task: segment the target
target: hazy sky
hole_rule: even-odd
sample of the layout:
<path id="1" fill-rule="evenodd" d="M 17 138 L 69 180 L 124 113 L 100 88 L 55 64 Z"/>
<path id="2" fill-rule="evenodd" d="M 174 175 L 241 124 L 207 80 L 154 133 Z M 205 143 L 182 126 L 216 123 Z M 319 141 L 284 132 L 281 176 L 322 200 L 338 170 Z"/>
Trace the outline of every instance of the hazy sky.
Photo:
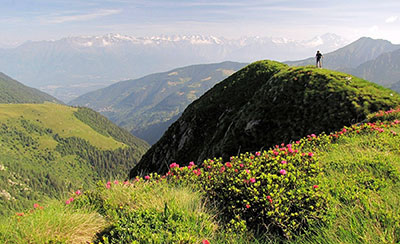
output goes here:
<path id="1" fill-rule="evenodd" d="M 363 36 L 386 39 L 396 43 L 400 43 L 400 0 L 258 0 L 154 0 L 150 1 L 140 0 L 0 0 L 0 45 L 29 40 L 38 40 L 57 39 L 68 36 L 85 35 L 100 35 L 110 33 L 116 33 L 134 36 L 148 36 L 166 34 L 198 34 L 213 35 L 219 37 L 235 38 L 243 36 L 262 36 L 283 37 L 300 40 L 308 39 L 328 32 L 340 35 L 350 40 Z"/>

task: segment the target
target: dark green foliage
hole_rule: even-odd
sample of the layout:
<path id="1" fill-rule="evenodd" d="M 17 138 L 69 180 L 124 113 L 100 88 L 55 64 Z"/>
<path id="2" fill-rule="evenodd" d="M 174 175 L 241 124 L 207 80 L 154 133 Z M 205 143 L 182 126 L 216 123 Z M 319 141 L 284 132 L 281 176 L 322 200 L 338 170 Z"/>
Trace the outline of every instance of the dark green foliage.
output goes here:
<path id="1" fill-rule="evenodd" d="M 119 148 L 115 150 L 100 150 L 92 145 L 86 140 L 76 137 L 61 138 L 57 134 L 53 137 L 58 143 L 55 150 L 63 157 L 70 155 L 76 155 L 83 161 L 88 163 L 95 172 L 99 175 L 100 179 L 107 179 L 119 177 L 125 177 L 124 171 L 125 172 L 136 162 L 138 157 L 140 157 L 140 153 L 132 147 Z"/>
<path id="2" fill-rule="evenodd" d="M 120 244 L 136 242 L 139 243 L 192 243 L 196 243 L 196 239 L 190 236 L 199 233 L 207 231 L 211 232 L 211 230 L 202 230 L 200 225 L 188 226 L 187 222 L 196 222 L 200 223 L 206 220 L 203 216 L 187 216 L 184 212 L 177 209 L 170 209 L 166 204 L 164 211 L 158 211 L 155 209 L 130 211 L 116 210 L 114 218 L 118 220 L 113 226 L 101 233 L 95 243 L 114 244 L 120 243 Z"/>
<path id="3" fill-rule="evenodd" d="M 0 103 L 42 103 L 46 101 L 57 103 L 61 103 L 55 98 L 45 93 L 33 88 L 28 87 L 13 79 L 0 72 Z"/>
<path id="4" fill-rule="evenodd" d="M 144 147 L 148 147 L 147 143 L 134 136 L 124 129 L 117 126 L 111 122 L 106 118 L 98 113 L 89 108 L 83 107 L 79 107 L 77 111 L 73 113 L 78 119 L 87 124 L 96 131 L 105 136 L 111 136 L 116 140 L 126 144 L 126 145 L 138 147 L 142 148 Z"/>
<path id="5" fill-rule="evenodd" d="M 382 109 L 386 110 L 397 106 L 400 102 L 400 98 L 397 93 L 361 79 L 343 73 L 309 67 L 292 68 L 280 63 L 269 61 L 258 61 L 246 67 L 215 86 L 199 99 L 192 103 L 164 135 L 143 157 L 139 163 L 131 172 L 131 177 L 148 172 L 166 172 L 168 164 L 175 162 L 186 164 L 191 161 L 198 163 L 209 157 L 222 157 L 226 160 L 231 155 L 238 155 L 239 152 L 254 151 L 280 143 L 298 139 L 308 134 L 315 133 L 330 132 L 365 119 L 368 114 Z"/>

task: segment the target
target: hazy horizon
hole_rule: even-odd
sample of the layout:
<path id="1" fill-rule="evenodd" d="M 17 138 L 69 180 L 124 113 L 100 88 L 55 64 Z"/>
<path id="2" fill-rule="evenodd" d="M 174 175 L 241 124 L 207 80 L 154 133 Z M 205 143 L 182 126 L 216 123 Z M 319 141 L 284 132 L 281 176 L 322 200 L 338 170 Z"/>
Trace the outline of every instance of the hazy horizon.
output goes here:
<path id="1" fill-rule="evenodd" d="M 277 0 L 270 1 L 256 0 L 244 1 L 234 0 L 229 1 L 211 0 L 182 1 L 174 0 L 168 1 L 156 0 L 152 1 L 134 0 L 90 0 L 86 1 L 70 0 L 22 0 L 18 1 L 4 0 L 0 8 L 0 27 L 2 34 L 0 38 L 0 46 L 15 46 L 27 41 L 54 40 L 74 36 L 95 36 L 116 33 L 136 37 L 167 35 L 205 35 L 235 39 L 245 36 L 252 36 L 286 38 L 296 40 L 306 40 L 328 33 L 334 33 L 350 41 L 366 36 L 377 39 L 385 39 L 395 43 L 400 43 L 400 21 L 398 11 L 400 7 L 400 1 L 394 0 L 383 0 L 378 2 L 370 0 L 356 0 L 352 1 L 302 0 L 297 1 Z"/>

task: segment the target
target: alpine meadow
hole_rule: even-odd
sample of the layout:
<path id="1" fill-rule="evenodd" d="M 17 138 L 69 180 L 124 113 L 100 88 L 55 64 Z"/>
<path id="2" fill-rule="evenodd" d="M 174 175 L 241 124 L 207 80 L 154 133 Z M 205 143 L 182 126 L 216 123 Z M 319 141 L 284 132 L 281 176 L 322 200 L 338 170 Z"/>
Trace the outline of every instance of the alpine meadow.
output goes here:
<path id="1" fill-rule="evenodd" d="M 400 244 L 400 31 L 400 1 L 396 0 L 332 0 L 265 1 L 261 0 L 114 1 L 104 0 L 78 1 L 25 0 L 15 1 L 5 0 L 0 5 L 0 192 L 0 243 L 9 244 L 362 244 Z"/>

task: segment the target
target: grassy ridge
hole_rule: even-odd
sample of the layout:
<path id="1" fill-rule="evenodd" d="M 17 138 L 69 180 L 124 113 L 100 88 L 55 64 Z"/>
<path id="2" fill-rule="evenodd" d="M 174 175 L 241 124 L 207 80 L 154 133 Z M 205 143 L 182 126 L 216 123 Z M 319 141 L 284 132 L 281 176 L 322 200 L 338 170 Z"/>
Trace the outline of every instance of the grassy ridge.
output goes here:
<path id="1" fill-rule="evenodd" d="M 63 137 L 79 137 L 86 140 L 96 147 L 103 149 L 114 149 L 125 146 L 124 144 L 107 135 L 103 135 L 92 129 L 89 125 L 84 123 L 74 116 L 74 112 L 78 111 L 78 108 L 69 107 L 67 106 L 48 103 L 44 104 L 0 104 L 0 121 L 9 121 L 9 123 L 23 119 L 28 120 L 37 125 L 46 128 L 50 128 L 55 133 Z"/>
<path id="2" fill-rule="evenodd" d="M 134 139 L 127 131 L 125 137 L 122 136 L 123 131 L 119 131 L 122 138 L 126 138 L 132 144 L 125 144 L 118 138 L 101 134 L 75 116 L 75 112 L 79 109 L 65 106 L 47 103 L 49 104 L 0 104 L 0 142 L 2 150 L 0 152 L 0 202 L 3 206 L 0 210 L 0 214 L 6 214 L 13 210 L 23 209 L 37 201 L 60 196 L 69 189 L 82 188 L 86 189 L 94 185 L 97 180 L 119 177 L 125 177 L 126 173 L 138 160 L 148 146 L 140 140 L 135 144 Z M 103 120 L 99 120 L 98 124 L 106 128 L 109 123 L 103 116 Z M 91 123 L 97 123 L 93 119 Z"/>
<path id="3" fill-rule="evenodd" d="M 198 164 L 210 157 L 223 157 L 225 161 L 232 155 L 237 155 L 241 152 L 254 151 L 269 147 L 282 142 L 299 139 L 311 133 L 329 133 L 344 126 L 364 120 L 368 114 L 381 110 L 387 110 L 400 104 L 400 95 L 390 90 L 353 76 L 339 72 L 311 67 L 291 67 L 277 62 L 265 60 L 252 63 L 216 85 L 196 101 L 189 105 L 180 118 L 170 127 L 159 141 L 153 145 L 131 172 L 132 177 L 148 172 L 166 173 L 168 165 L 172 162 L 183 164 L 193 161 Z"/>

